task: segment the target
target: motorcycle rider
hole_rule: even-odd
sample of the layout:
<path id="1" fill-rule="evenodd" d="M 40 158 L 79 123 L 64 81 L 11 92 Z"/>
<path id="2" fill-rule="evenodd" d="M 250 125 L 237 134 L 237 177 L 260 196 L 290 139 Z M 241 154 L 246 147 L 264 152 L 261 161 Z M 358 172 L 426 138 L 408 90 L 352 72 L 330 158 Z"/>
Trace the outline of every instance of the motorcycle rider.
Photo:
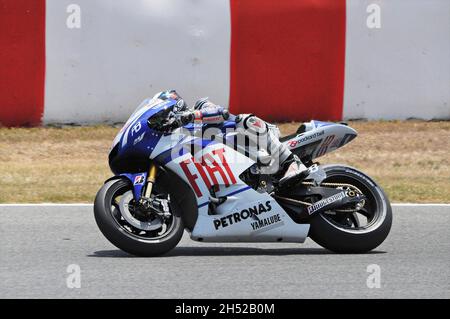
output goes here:
<path id="1" fill-rule="evenodd" d="M 230 114 L 227 109 L 208 100 L 208 98 L 202 98 L 196 102 L 193 109 L 189 108 L 187 104 L 175 90 L 169 90 L 160 93 L 159 98 L 164 99 L 172 99 L 178 101 L 173 110 L 173 115 L 170 123 L 168 127 L 173 129 L 190 123 L 215 124 L 220 124 L 227 120 L 235 120 L 236 130 L 254 142 L 264 141 L 267 149 L 266 150 L 271 157 L 277 157 L 279 165 L 277 171 L 272 175 L 278 179 L 280 186 L 289 184 L 294 181 L 300 181 L 309 175 L 309 170 L 301 161 L 298 157 L 289 150 L 285 144 L 281 143 L 274 125 L 269 124 L 252 114 L 240 114 L 236 116 Z"/>

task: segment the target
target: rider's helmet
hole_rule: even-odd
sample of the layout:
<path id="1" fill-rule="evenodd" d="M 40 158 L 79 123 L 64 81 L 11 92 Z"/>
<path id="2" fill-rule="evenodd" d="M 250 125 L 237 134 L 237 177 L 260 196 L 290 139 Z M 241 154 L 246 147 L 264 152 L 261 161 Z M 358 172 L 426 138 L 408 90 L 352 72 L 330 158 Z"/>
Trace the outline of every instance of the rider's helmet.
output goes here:
<path id="1" fill-rule="evenodd" d="M 163 100 L 171 99 L 177 101 L 176 105 L 174 106 L 173 110 L 175 113 L 180 112 L 186 111 L 189 109 L 187 104 L 181 96 L 173 89 L 161 92 L 159 96 L 157 97 Z"/>

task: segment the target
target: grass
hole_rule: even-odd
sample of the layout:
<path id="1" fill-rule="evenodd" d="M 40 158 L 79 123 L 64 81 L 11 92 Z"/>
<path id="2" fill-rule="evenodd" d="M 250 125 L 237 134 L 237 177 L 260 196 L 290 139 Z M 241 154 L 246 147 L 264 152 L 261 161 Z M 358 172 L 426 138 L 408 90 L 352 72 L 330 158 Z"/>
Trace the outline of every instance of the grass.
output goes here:
<path id="1" fill-rule="evenodd" d="M 111 174 L 108 167 L 107 158 L 110 145 L 119 128 L 108 126 L 89 126 L 91 127 L 0 128 L 0 203 L 23 202 L 29 203 L 44 202 L 92 202 L 98 189 Z M 358 138 L 338 151 L 327 155 L 318 160 L 322 163 L 344 163 L 363 170 L 381 184 L 393 202 L 441 202 L 450 203 L 450 122 L 431 122 L 413 121 L 399 122 L 393 121 L 361 122 L 357 121 L 348 123 L 359 132 Z M 296 130 L 298 123 L 288 123 L 279 125 L 283 134 L 291 133 Z"/>

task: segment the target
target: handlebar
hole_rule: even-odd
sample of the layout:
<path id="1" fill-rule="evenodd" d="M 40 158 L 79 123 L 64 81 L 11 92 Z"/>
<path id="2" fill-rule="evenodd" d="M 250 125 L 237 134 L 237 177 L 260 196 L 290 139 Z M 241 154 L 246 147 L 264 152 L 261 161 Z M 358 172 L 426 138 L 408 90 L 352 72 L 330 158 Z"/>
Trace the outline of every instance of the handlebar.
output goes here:
<path id="1" fill-rule="evenodd" d="M 160 131 L 167 132 L 175 129 L 185 125 L 191 122 L 193 122 L 194 118 L 194 114 L 191 112 L 185 112 L 178 114 L 174 114 L 169 117 L 164 116 L 162 117 L 157 117 L 149 118 L 147 121 L 148 126 L 153 129 Z"/>
<path id="2" fill-rule="evenodd" d="M 147 124 L 148 122 L 149 127 L 160 131 L 167 132 L 178 128 L 188 124 L 194 122 L 195 118 L 195 111 L 187 111 L 185 112 L 176 114 L 172 113 L 168 116 L 159 117 L 153 118 L 148 119 Z M 223 120 L 227 120 L 230 116 L 229 110 L 224 109 L 222 113 Z"/>

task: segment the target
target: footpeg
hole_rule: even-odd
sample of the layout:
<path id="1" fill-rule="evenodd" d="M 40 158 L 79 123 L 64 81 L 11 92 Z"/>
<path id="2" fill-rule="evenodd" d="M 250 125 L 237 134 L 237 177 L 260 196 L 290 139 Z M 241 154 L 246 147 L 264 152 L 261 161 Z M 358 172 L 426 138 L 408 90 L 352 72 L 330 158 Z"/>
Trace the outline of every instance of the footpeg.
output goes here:
<path id="1" fill-rule="evenodd" d="M 225 196 L 221 196 L 223 197 L 216 197 L 218 198 L 213 197 L 209 197 L 210 202 L 215 204 L 217 206 L 221 205 L 223 203 L 227 200 L 227 197 Z"/>

